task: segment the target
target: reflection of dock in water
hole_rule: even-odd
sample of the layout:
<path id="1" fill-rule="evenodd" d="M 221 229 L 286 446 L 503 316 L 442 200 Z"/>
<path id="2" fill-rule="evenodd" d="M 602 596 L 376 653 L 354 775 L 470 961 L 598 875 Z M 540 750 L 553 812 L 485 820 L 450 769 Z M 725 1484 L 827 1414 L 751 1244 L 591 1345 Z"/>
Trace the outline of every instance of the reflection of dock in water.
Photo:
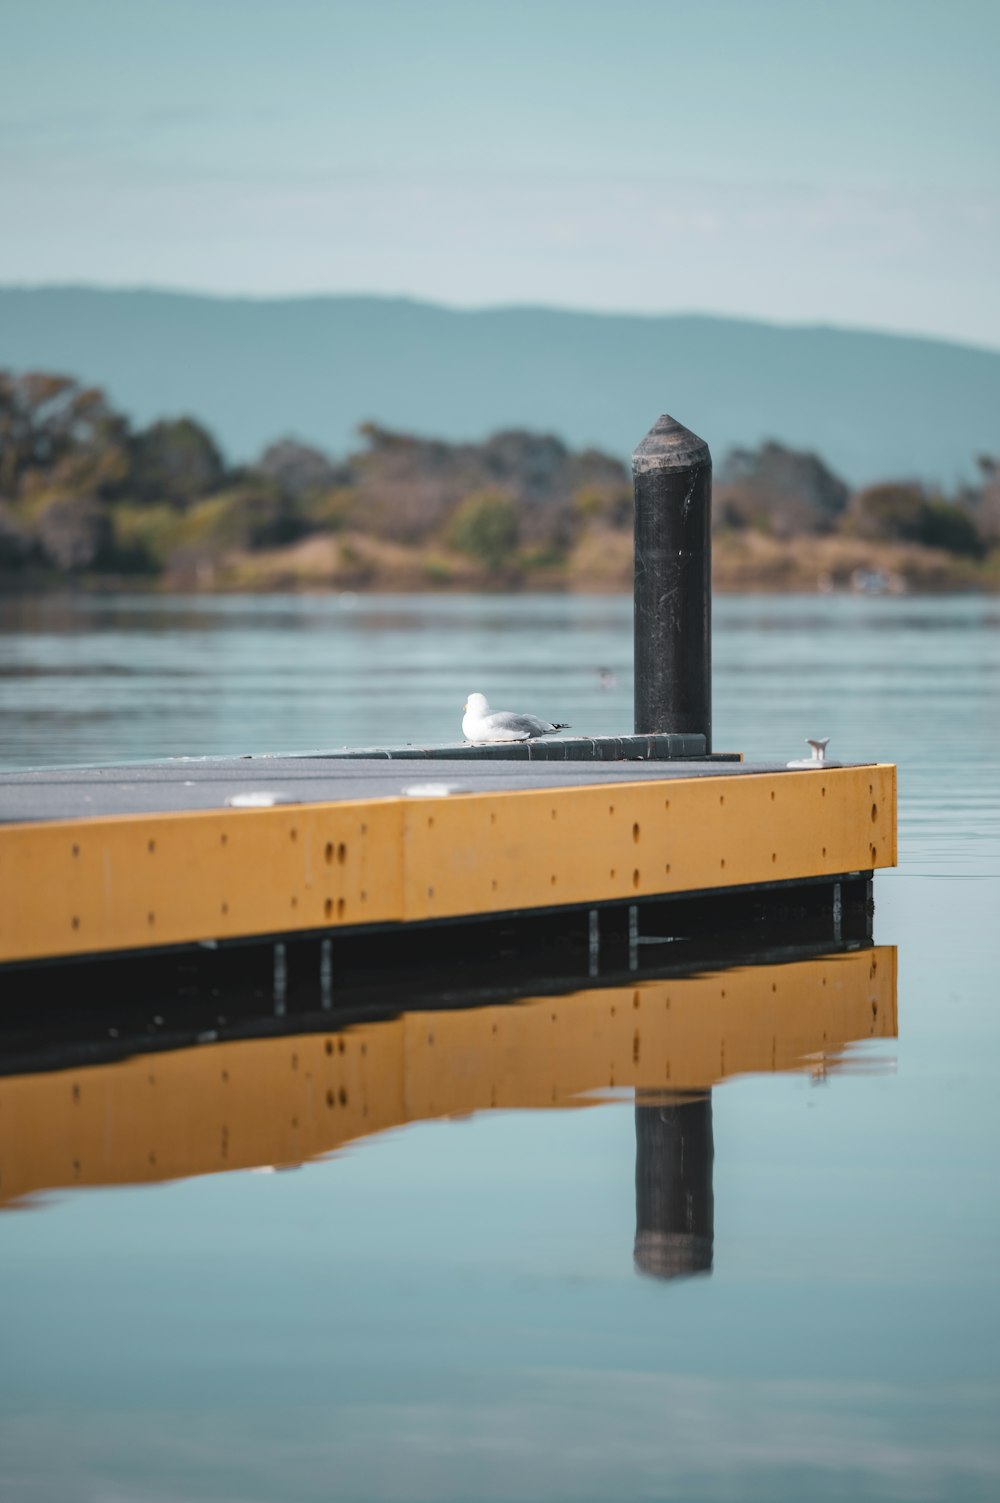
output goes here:
<path id="1" fill-rule="evenodd" d="M 896 1035 L 896 957 L 894 947 L 875 946 L 812 958 L 604 987 L 463 1010 L 427 1010 L 375 1021 L 325 1031 L 210 1043 L 102 1064 L 0 1077 L 0 1204 L 58 1187 L 149 1182 L 258 1166 L 297 1164 L 332 1152 L 353 1141 L 407 1123 L 486 1110 L 580 1106 L 609 1089 L 637 1092 L 639 1160 L 648 1166 L 639 1205 L 649 1207 L 649 1231 L 670 1224 L 671 1210 L 657 1211 L 658 1180 L 679 1140 L 667 1121 L 679 1093 L 705 1097 L 715 1083 L 735 1074 L 806 1069 L 823 1074 L 842 1065 L 851 1042 Z M 678 1252 L 643 1236 L 640 1224 L 636 1260 L 654 1272 L 690 1271 L 658 1265 Z M 711 1197 L 710 1102 L 700 1171 Z M 707 1229 L 690 1228 L 693 1237 L 711 1238 L 709 1202 Z"/>

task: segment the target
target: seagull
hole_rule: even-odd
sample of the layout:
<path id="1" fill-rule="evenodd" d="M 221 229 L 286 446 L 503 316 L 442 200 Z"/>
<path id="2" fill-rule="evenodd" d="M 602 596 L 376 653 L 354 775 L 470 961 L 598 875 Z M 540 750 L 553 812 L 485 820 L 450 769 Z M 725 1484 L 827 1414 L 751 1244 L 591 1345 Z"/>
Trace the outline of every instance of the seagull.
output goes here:
<path id="1" fill-rule="evenodd" d="M 496 742 L 518 742 L 530 740 L 569 727 L 563 723 L 551 723 L 534 716 L 505 711 L 491 712 L 486 696 L 474 692 L 469 697 L 464 707 L 465 714 L 462 723 L 462 730 L 466 741 L 474 744 Z"/>

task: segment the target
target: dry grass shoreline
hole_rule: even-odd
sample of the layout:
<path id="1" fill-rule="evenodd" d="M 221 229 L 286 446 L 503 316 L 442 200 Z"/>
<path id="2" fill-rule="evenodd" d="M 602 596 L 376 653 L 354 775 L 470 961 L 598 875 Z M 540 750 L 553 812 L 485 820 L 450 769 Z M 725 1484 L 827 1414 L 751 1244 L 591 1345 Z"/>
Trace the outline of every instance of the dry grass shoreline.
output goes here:
<path id="1" fill-rule="evenodd" d="M 439 547 L 406 546 L 354 533 L 312 536 L 280 548 L 234 551 L 192 562 L 156 578 L 130 575 L 86 574 L 71 582 L 62 576 L 34 572 L 0 577 L 0 593 L 22 595 L 81 589 L 100 592 L 302 594 L 344 591 L 396 594 L 497 592 L 607 594 L 632 594 L 632 536 L 620 530 L 589 529 L 563 562 L 525 559 L 509 570 L 492 573 L 465 556 Z M 802 594 L 835 592 L 921 594 L 1000 592 L 1000 552 L 980 562 L 914 544 L 873 542 L 836 535 L 779 539 L 749 530 L 718 535 L 713 542 L 713 588 L 719 593 Z"/>
<path id="2" fill-rule="evenodd" d="M 631 535 L 617 530 L 590 529 L 561 564 L 539 561 L 492 574 L 465 556 L 435 547 L 408 547 L 359 534 L 311 537 L 279 549 L 230 554 L 189 577 L 166 577 L 161 588 L 273 593 L 348 590 L 390 593 L 519 591 L 615 594 L 632 592 L 633 552 Z M 864 589 L 892 593 L 992 592 L 1000 590 L 1000 554 L 981 563 L 913 544 L 876 543 L 836 536 L 780 539 L 749 531 L 719 535 L 713 543 L 713 586 L 718 592 L 811 593 Z"/>

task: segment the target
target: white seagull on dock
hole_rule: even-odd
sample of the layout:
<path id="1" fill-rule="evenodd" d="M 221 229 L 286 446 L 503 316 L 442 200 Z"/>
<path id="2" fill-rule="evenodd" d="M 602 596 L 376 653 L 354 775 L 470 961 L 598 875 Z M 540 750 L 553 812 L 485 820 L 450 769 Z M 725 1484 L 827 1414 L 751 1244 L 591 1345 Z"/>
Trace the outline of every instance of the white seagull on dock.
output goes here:
<path id="1" fill-rule="evenodd" d="M 480 693 L 472 693 L 464 706 L 465 713 L 462 723 L 462 730 L 466 741 L 475 744 L 505 742 L 523 742 L 570 727 L 563 723 L 551 723 L 532 715 L 504 711 L 492 712 L 485 696 Z"/>

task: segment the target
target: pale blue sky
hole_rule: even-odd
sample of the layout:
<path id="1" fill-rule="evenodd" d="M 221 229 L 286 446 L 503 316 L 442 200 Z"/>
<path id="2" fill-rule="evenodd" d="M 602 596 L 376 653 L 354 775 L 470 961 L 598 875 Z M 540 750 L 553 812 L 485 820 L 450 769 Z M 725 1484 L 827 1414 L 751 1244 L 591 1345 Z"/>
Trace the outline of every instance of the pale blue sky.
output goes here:
<path id="1" fill-rule="evenodd" d="M 1000 0 L 502 0 L 0 0 L 0 282 L 80 282 L 264 294 L 328 291 L 406 294 L 464 306 L 522 303 L 649 312 L 694 310 L 929 333 L 1000 347 L 1000 87 Z"/>

